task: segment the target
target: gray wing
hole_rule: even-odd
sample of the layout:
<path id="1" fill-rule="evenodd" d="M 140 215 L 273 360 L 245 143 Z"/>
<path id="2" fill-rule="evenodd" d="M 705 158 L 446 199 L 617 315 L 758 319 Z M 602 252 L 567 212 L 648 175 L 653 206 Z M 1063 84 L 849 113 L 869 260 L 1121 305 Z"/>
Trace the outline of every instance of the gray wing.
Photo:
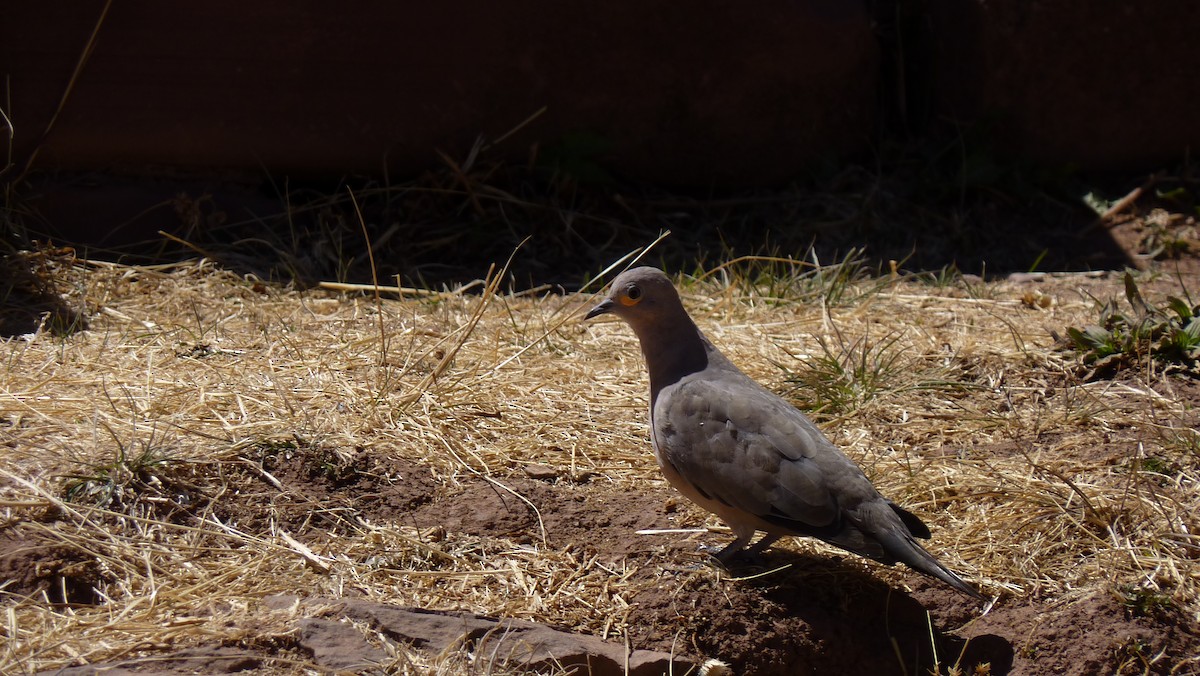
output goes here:
<path id="1" fill-rule="evenodd" d="M 865 500 L 881 499 L 859 468 L 834 447 L 801 412 L 739 372 L 728 372 L 680 381 L 656 403 L 654 426 L 662 455 L 677 471 L 705 495 L 792 532 L 831 539 L 845 527 L 845 510 Z"/>

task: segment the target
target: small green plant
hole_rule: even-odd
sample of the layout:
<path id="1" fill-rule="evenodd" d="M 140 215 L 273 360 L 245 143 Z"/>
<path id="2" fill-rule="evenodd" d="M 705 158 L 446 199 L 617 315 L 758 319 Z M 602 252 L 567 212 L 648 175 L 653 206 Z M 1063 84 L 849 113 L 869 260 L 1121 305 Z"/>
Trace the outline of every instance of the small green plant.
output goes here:
<path id="1" fill-rule="evenodd" d="M 63 496 L 67 502 L 121 512 L 142 515 L 149 513 L 159 514 L 165 508 L 170 514 L 193 507 L 198 490 L 181 478 L 179 470 L 180 462 L 173 458 L 163 449 L 149 443 L 138 443 L 139 449 L 135 452 L 123 445 L 119 447 L 115 457 L 111 462 L 89 465 L 85 471 L 64 476 Z"/>
<path id="2" fill-rule="evenodd" d="M 1125 584 L 1116 589 L 1117 599 L 1131 617 L 1155 617 L 1170 613 L 1177 608 L 1170 596 L 1158 590 L 1139 585 Z"/>
<path id="3" fill-rule="evenodd" d="M 697 281 L 710 277 L 721 279 L 729 286 L 739 289 L 745 297 L 780 303 L 819 303 L 826 306 L 849 305 L 885 288 L 891 282 L 868 264 L 863 250 L 853 248 L 834 263 L 822 264 L 814 247 L 809 247 L 802 259 L 780 254 L 777 249 L 771 255 L 751 255 L 738 257 L 708 270 L 698 268 L 694 276 Z"/>
<path id="4" fill-rule="evenodd" d="M 900 360 L 901 351 L 889 349 L 898 339 L 894 336 L 872 346 L 864 337 L 836 352 L 824 338 L 818 341 L 822 352 L 808 361 L 808 372 L 789 377 L 789 382 L 805 387 L 809 395 L 806 407 L 816 413 L 841 414 L 854 412 L 876 397 L 904 367 Z"/>
<path id="5" fill-rule="evenodd" d="M 1184 219 L 1182 214 L 1170 213 L 1163 209 L 1153 209 L 1149 215 L 1144 219 L 1145 231 L 1139 243 L 1139 247 L 1146 257 L 1158 260 L 1165 259 L 1176 259 L 1189 251 L 1191 246 L 1190 242 L 1195 239 L 1196 235 L 1193 219 Z"/>
<path id="6" fill-rule="evenodd" d="M 821 353 L 803 359 L 804 367 L 794 371 L 783 367 L 788 373 L 786 380 L 793 387 L 784 394 L 793 397 L 801 408 L 814 414 L 833 416 L 857 412 L 870 402 L 884 395 L 923 389 L 934 389 L 953 386 L 941 373 L 923 377 L 918 360 L 897 344 L 901 336 L 894 334 L 873 342 L 867 335 L 847 345 L 838 335 L 839 346 L 833 346 L 824 338 L 818 339 Z"/>
<path id="7" fill-rule="evenodd" d="M 1152 672 L 1152 666 L 1162 658 L 1164 654 L 1152 655 L 1152 647 L 1140 636 L 1130 636 L 1114 646 L 1113 651 L 1114 657 L 1117 664 L 1113 673 L 1117 674 L 1136 673 L 1148 674 Z"/>
<path id="8" fill-rule="evenodd" d="M 873 272 L 867 263 L 863 249 L 851 249 L 837 262 L 823 267 L 818 261 L 815 252 L 810 250 L 809 255 L 816 267 L 798 278 L 802 297 L 819 298 L 826 306 L 848 304 L 879 290 L 888 283 L 882 276 L 865 290 L 857 289 L 855 283 L 872 276 Z"/>
<path id="9" fill-rule="evenodd" d="M 1176 451 L 1187 457 L 1200 460 L 1200 432 L 1190 427 L 1169 427 L 1161 432 L 1161 442 L 1164 449 Z"/>
<path id="10" fill-rule="evenodd" d="M 913 280 L 927 285 L 940 290 L 950 289 L 962 283 L 964 275 L 958 268 L 956 264 L 952 262 L 937 269 L 939 270 L 916 273 L 911 276 Z"/>
<path id="11" fill-rule="evenodd" d="M 1200 355 L 1200 307 L 1175 296 L 1168 296 L 1165 307 L 1152 307 L 1145 301 L 1131 273 L 1127 271 L 1124 277 L 1125 295 L 1130 311 L 1123 311 L 1115 299 L 1098 305 L 1099 324 L 1083 328 L 1069 327 L 1067 332 L 1073 348 L 1081 354 L 1083 363 L 1092 369 L 1092 377 L 1108 377 L 1123 369 L 1152 361 L 1169 369 L 1193 370 Z"/>
<path id="12" fill-rule="evenodd" d="M 308 464 L 310 476 L 320 476 L 332 484 L 341 485 L 353 483 L 360 479 L 364 473 L 362 464 L 352 457 L 348 457 L 331 448 L 314 449 L 314 454 L 308 460 Z"/>
<path id="13" fill-rule="evenodd" d="M 1157 474 L 1169 477 L 1177 476 L 1181 470 L 1180 466 L 1176 463 L 1168 459 L 1158 456 L 1147 456 L 1137 461 L 1137 469 L 1142 472 Z"/>
<path id="14" fill-rule="evenodd" d="M 295 436 L 291 438 L 275 438 L 263 439 L 252 446 L 252 452 L 243 457 L 248 460 L 259 464 L 267 471 L 273 471 L 284 465 L 298 465 L 304 467 L 309 477 L 322 479 L 335 484 L 346 484 L 356 482 L 365 472 L 362 458 L 341 452 L 333 448 Z"/>

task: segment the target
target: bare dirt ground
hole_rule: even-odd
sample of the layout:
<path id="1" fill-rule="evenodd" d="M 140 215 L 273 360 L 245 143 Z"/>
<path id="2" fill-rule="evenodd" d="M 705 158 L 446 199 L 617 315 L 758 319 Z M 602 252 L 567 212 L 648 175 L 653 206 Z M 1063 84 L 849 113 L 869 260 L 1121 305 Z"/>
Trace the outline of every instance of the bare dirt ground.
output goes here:
<path id="1" fill-rule="evenodd" d="M 1067 329 L 1097 322 L 1096 299 L 1124 298 L 1120 273 L 1021 275 L 989 282 L 974 278 L 793 276 L 773 287 L 752 284 L 737 271 L 683 284 L 685 301 L 704 330 L 746 371 L 815 412 L 826 433 L 864 467 L 881 491 L 920 515 L 933 529 L 929 548 L 994 600 L 984 606 L 901 567 L 885 568 L 811 541 L 788 540 L 730 572 L 713 568 L 697 547 L 730 538 L 717 521 L 672 493 L 650 455 L 646 424 L 647 384 L 636 341 L 624 325 L 579 320 L 589 297 L 506 293 L 498 287 L 384 300 L 263 284 L 201 263 L 142 268 L 88 263 L 60 256 L 41 261 L 88 323 L 87 330 L 40 330 L 4 342 L 0 391 L 0 673 L 122 673 L 572 673 L 570 659 L 590 660 L 595 673 L 639 673 L 686 673 L 709 658 L 724 661 L 735 674 L 1200 674 L 1200 442 L 1194 369 L 1147 361 L 1095 380 L 1061 341 Z M 1187 267 L 1136 275 L 1148 303 L 1200 287 Z M 505 639 L 541 628 L 546 652 Z"/>

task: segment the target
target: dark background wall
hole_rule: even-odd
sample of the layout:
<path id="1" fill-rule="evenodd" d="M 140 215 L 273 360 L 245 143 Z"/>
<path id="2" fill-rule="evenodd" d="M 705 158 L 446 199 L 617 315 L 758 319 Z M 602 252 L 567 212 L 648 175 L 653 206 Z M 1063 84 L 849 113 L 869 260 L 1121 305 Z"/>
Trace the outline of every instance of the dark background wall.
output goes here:
<path id="1" fill-rule="evenodd" d="M 32 239 L 138 251 L 218 254 L 237 269 L 313 279 L 365 278 L 360 215 L 384 270 L 415 280 L 472 276 L 531 236 L 528 280 L 568 279 L 670 229 L 682 235 L 674 263 L 769 248 L 794 256 L 815 245 L 824 260 L 855 249 L 924 269 L 953 265 L 979 272 L 1049 266 L 1089 269 L 1131 263 L 1079 197 L 1091 190 L 1062 182 L 1083 172 L 1115 172 L 1127 178 L 1110 186 L 1113 200 L 1146 181 L 1145 172 L 1186 165 L 1199 140 L 1200 4 L 1065 0 L 765 0 L 752 6 L 718 1 L 577 4 L 537 0 L 503 2 L 393 3 L 294 1 L 174 3 L 138 0 L 0 0 L 0 73 L 3 83 L 0 165 L 4 226 L 19 224 Z M 1171 178 L 1192 196 L 1189 170 Z M 358 190 L 359 204 L 350 204 L 343 180 Z"/>
<path id="2" fill-rule="evenodd" d="M 717 1 L 577 4 L 547 1 L 416 3 L 237 2 L 163 3 L 150 0 L 95 0 L 7 0 L 0 4 L 0 72 L 6 77 L 5 110 L 15 130 L 5 154 L 22 167 L 36 150 L 35 168 L 231 167 L 289 173 L 373 172 L 414 173 L 439 162 L 437 150 L 462 158 L 479 137 L 491 142 L 543 111 L 492 150 L 520 159 L 539 149 L 574 143 L 624 175 L 679 185 L 754 184 L 788 179 L 805 166 L 858 153 L 872 143 L 884 111 L 898 111 L 909 127 L 939 121 L 985 121 L 999 146 L 1041 162 L 1107 169 L 1142 169 L 1182 157 L 1200 138 L 1197 108 L 1200 4 L 1071 0 L 911 0 L 867 4 L 837 0 L 768 0 L 752 7 Z M 60 101 L 62 112 L 45 134 Z"/>
<path id="3" fill-rule="evenodd" d="M 545 1 L 418 3 L 235 2 L 187 3 L 117 0 L 102 20 L 91 51 L 51 132 L 42 136 L 102 13 L 103 2 L 6 2 L 0 35 L 0 71 L 8 75 L 17 160 L 39 148 L 36 166 L 66 168 L 157 165 L 239 167 L 292 173 L 373 172 L 413 173 L 439 162 L 436 150 L 462 158 L 479 136 L 494 141 L 532 116 L 532 120 L 496 151 L 523 160 L 534 144 L 589 143 L 613 167 L 632 176 L 681 184 L 719 182 L 755 183 L 787 177 L 799 160 L 854 151 L 867 140 L 874 121 L 878 51 L 864 7 L 835 0 L 764 3 L 749 15 L 734 4 L 709 1 L 684 5 L 662 2 L 578 4 Z"/>

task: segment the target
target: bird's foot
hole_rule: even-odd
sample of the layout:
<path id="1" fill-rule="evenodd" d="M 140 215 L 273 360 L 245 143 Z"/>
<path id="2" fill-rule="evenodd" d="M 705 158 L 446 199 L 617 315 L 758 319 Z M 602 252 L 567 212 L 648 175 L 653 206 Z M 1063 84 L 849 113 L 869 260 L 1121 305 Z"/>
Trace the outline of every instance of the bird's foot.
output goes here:
<path id="1" fill-rule="evenodd" d="M 761 552 L 750 549 L 732 549 L 728 547 L 723 548 L 706 545 L 701 545 L 698 550 L 708 555 L 710 563 L 727 571 L 737 568 L 748 567 L 757 567 L 763 565 L 763 559 Z"/>
<path id="2" fill-rule="evenodd" d="M 730 560 L 732 557 L 727 547 L 723 548 L 709 545 L 702 544 L 698 546 L 698 551 L 707 555 L 707 564 L 726 570 L 729 569 Z"/>

